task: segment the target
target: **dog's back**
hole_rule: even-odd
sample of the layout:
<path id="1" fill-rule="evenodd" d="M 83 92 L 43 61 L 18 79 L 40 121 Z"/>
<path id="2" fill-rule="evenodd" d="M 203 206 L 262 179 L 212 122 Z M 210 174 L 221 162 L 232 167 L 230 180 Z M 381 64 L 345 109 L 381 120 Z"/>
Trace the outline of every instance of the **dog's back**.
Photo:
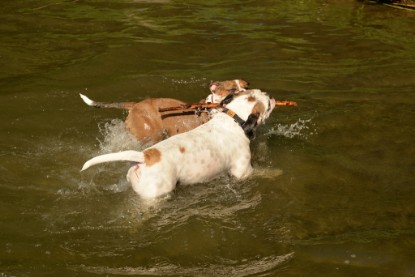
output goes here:
<path id="1" fill-rule="evenodd" d="M 208 116 L 205 112 L 197 116 L 194 111 L 175 111 L 159 112 L 160 107 L 161 108 L 180 106 L 187 103 L 178 100 L 169 98 L 150 98 L 134 104 L 130 110 L 125 122 L 127 128 L 141 143 L 156 143 L 168 137 L 191 130 L 210 120 Z"/>
<path id="2" fill-rule="evenodd" d="M 128 110 L 128 115 L 125 122 L 127 128 L 142 144 L 154 144 L 168 137 L 191 130 L 207 122 L 210 118 L 209 114 L 205 112 L 197 114 L 193 110 L 159 112 L 159 108 L 177 107 L 187 103 L 182 101 L 170 98 L 151 98 L 138 102 L 126 102 L 112 103 L 96 102 L 81 94 L 81 98 L 87 105 L 99 108 L 116 108 Z M 230 81 L 214 82 L 210 85 L 211 94 L 208 96 L 209 102 L 215 103 L 219 103 L 227 96 L 232 93 L 244 90 L 248 87 L 248 82 L 243 80 L 234 80 Z"/>

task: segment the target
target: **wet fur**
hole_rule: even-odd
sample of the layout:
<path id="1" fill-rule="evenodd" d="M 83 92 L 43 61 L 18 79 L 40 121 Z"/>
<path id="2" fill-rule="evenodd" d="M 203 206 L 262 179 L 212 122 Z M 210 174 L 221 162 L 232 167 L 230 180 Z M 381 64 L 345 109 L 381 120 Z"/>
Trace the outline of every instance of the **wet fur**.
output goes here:
<path id="1" fill-rule="evenodd" d="M 249 176 L 252 172 L 250 146 L 250 141 L 244 132 L 253 133 L 256 126 L 263 123 L 269 116 L 275 106 L 275 101 L 271 101 L 269 96 L 258 90 L 253 90 L 236 96 L 227 104 L 227 108 L 231 110 L 246 122 L 246 125 L 241 127 L 233 118 L 222 112 L 215 113 L 210 121 L 188 132 L 180 134 L 160 142 L 142 152 L 132 150 L 104 155 L 93 158 L 85 163 L 82 170 L 103 162 L 132 160 L 135 164 L 128 170 L 127 177 L 133 188 L 142 198 L 155 198 L 172 191 L 178 182 L 184 185 L 205 182 L 217 177 L 223 172 L 227 172 L 237 179 L 243 179 Z M 258 102 L 265 106 L 269 105 L 269 108 L 263 110 L 261 114 L 252 114 Z M 255 101 L 248 101 L 248 97 L 255 97 Z"/>

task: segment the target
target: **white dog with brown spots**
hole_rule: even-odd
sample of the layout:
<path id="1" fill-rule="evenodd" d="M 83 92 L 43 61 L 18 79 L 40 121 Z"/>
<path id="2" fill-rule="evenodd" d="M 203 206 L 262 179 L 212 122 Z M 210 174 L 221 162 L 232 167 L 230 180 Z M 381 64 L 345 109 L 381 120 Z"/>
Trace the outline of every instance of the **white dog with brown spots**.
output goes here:
<path id="1" fill-rule="evenodd" d="M 253 170 L 251 164 L 250 142 L 249 138 L 258 124 L 262 124 L 268 118 L 275 106 L 275 100 L 262 91 L 254 89 L 245 91 L 235 95 L 230 95 L 226 100 L 226 106 L 223 110 L 214 112 L 210 121 L 190 131 L 169 138 L 141 152 L 131 150 L 103 155 L 93 158 L 85 163 L 82 170 L 86 169 L 93 165 L 106 162 L 121 161 L 131 161 L 136 163 L 128 170 L 127 177 L 133 188 L 142 198 L 151 199 L 169 193 L 175 188 L 178 182 L 182 185 L 199 183 L 209 181 L 223 173 L 228 172 L 237 179 L 243 179 L 249 176 Z"/>

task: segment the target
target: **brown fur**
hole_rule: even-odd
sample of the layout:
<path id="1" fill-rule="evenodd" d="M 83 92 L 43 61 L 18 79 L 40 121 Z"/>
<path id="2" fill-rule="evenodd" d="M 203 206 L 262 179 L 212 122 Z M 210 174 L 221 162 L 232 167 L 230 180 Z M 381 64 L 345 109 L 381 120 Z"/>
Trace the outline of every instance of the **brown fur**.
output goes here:
<path id="1" fill-rule="evenodd" d="M 227 90 L 236 89 L 238 89 L 238 87 L 235 82 L 235 80 L 229 81 L 228 79 L 227 81 L 219 82 L 218 81 L 219 85 L 220 86 Z M 249 83 L 247 81 L 240 79 L 239 82 L 240 87 L 244 89 L 248 88 Z"/>
<path id="2" fill-rule="evenodd" d="M 148 149 L 143 152 L 144 154 L 145 162 L 146 166 L 151 166 L 157 163 L 161 160 L 161 152 L 156 148 L 151 148 L 149 149 Z"/>
<path id="3" fill-rule="evenodd" d="M 227 96 L 232 90 L 234 90 L 238 91 L 238 87 L 236 83 L 236 80 L 226 80 L 228 81 L 223 81 L 221 82 L 217 81 L 210 84 L 210 88 L 212 88 L 212 86 L 215 86 L 215 89 L 213 91 L 214 93 L 223 97 Z M 249 85 L 247 81 L 240 79 L 239 84 L 242 89 L 247 89 Z"/>
<path id="4" fill-rule="evenodd" d="M 208 121 L 209 117 L 205 112 L 198 116 L 192 111 L 183 111 L 158 112 L 159 108 L 163 108 L 179 106 L 186 103 L 179 100 L 168 98 L 151 98 L 135 103 L 130 103 L 125 107 L 130 111 L 125 121 L 128 130 L 142 143 L 156 143 L 168 137 L 191 130 Z M 238 86 L 233 79 L 228 81 L 214 82 L 209 86 L 216 85 L 214 92 L 224 98 L 233 90 L 238 90 Z M 238 80 L 241 88 L 244 89 L 248 88 L 249 83 L 244 80 Z"/>
<path id="5" fill-rule="evenodd" d="M 186 103 L 179 100 L 168 98 L 152 98 L 144 100 L 140 102 L 128 102 L 112 103 L 96 102 L 89 99 L 82 94 L 81 97 L 88 105 L 99 108 L 119 108 L 128 110 L 128 115 L 125 121 L 126 127 L 135 137 L 138 140 L 144 144 L 154 144 L 168 137 L 191 130 L 207 122 L 209 119 L 208 113 L 203 113 L 196 115 L 194 111 L 177 111 L 159 112 L 159 108 L 165 108 L 181 106 Z M 230 81 L 217 82 L 211 83 L 210 90 L 215 88 L 215 92 L 224 98 L 238 88 L 235 80 Z M 238 80 L 239 86 L 243 89 L 248 88 L 248 82 L 242 80 Z"/>
<path id="6" fill-rule="evenodd" d="M 253 108 L 251 114 L 257 115 L 258 116 L 263 113 L 265 112 L 265 106 L 261 103 L 257 103 Z"/>
<path id="7" fill-rule="evenodd" d="M 172 111 L 159 113 L 159 108 L 179 106 L 186 103 L 175 99 L 165 98 L 150 98 L 134 104 L 130 110 L 125 122 L 126 126 L 131 133 L 142 143 L 156 143 L 168 137 L 193 129 L 209 120 L 208 115 L 203 113 L 199 117 L 193 112 Z"/>

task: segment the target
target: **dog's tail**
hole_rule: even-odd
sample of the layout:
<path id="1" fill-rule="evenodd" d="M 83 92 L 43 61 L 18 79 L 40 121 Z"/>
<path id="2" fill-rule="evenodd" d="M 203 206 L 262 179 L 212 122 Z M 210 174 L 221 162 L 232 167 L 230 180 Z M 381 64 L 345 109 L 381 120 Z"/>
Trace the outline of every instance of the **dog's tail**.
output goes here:
<path id="1" fill-rule="evenodd" d="M 82 94 L 80 94 L 80 96 L 85 103 L 90 106 L 98 108 L 113 108 L 124 109 L 128 110 L 132 108 L 135 103 L 136 102 L 126 102 L 112 103 L 96 102 L 90 99 L 86 96 Z"/>
<path id="2" fill-rule="evenodd" d="M 134 151 L 132 150 L 127 150 L 129 151 L 125 151 L 114 153 L 106 154 L 98 156 L 95 157 L 87 161 L 83 166 L 81 170 L 81 171 L 85 170 L 94 165 L 107 162 L 120 161 L 129 161 L 141 163 L 144 163 L 144 156 L 143 152 Z"/>

